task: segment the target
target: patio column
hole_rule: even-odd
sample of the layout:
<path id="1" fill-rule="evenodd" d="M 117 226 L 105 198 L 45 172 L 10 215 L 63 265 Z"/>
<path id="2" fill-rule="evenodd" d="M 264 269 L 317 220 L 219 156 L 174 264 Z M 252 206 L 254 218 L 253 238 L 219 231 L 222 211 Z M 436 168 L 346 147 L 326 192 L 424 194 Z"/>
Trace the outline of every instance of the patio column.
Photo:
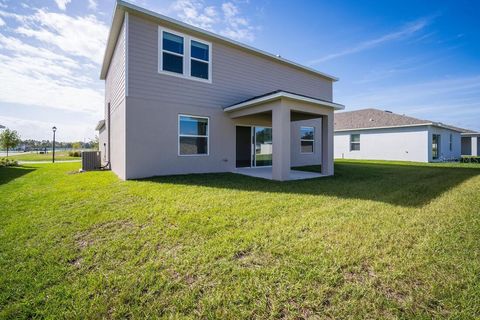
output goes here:
<path id="1" fill-rule="evenodd" d="M 322 158 L 321 173 L 324 175 L 334 175 L 334 167 L 333 158 L 334 160 L 333 152 L 334 130 L 333 115 L 333 111 L 331 114 L 322 116 L 322 136 L 321 134 L 322 140 Z"/>
<path id="2" fill-rule="evenodd" d="M 291 158 L 290 149 L 291 140 L 290 131 L 290 110 L 287 106 L 280 102 L 280 103 L 272 108 L 272 175 L 272 180 L 284 181 L 289 179 L 290 171 L 290 162 Z"/>
<path id="3" fill-rule="evenodd" d="M 472 136 L 471 139 L 471 155 L 473 156 L 477 156 L 479 155 L 478 144 L 478 137 L 474 136 Z"/>

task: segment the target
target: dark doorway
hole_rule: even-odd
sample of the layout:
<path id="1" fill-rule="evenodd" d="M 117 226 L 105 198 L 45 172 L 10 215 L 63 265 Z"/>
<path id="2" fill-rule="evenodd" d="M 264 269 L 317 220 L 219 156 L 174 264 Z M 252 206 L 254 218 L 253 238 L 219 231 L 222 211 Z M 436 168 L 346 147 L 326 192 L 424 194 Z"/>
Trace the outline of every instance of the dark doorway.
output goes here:
<path id="1" fill-rule="evenodd" d="M 241 126 L 237 126 L 236 129 L 236 167 L 250 167 L 251 163 L 252 141 L 251 142 L 252 136 L 252 131 L 251 127 Z"/>

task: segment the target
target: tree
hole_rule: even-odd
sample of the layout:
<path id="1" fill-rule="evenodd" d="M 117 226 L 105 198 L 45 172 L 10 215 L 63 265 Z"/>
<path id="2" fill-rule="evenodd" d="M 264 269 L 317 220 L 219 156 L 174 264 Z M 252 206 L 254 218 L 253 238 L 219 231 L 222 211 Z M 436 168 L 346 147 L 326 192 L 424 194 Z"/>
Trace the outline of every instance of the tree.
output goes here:
<path id="1" fill-rule="evenodd" d="M 89 142 L 91 148 L 95 150 L 99 150 L 99 138 L 96 134 L 95 137 L 95 138 Z"/>
<path id="2" fill-rule="evenodd" d="M 7 153 L 7 158 L 9 149 L 16 147 L 21 141 L 19 134 L 15 130 L 11 130 L 7 128 L 0 133 L 0 146 L 5 149 L 6 149 Z"/>
<path id="3" fill-rule="evenodd" d="M 73 144 L 72 142 L 72 147 L 74 150 L 78 150 L 81 149 L 81 142 L 74 142 Z"/>

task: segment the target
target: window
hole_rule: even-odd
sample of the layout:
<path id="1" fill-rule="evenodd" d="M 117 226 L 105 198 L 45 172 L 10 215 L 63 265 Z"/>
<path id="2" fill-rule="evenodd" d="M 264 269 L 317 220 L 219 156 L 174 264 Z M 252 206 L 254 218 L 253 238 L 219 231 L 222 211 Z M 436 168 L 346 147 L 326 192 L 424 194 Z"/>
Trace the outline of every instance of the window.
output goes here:
<path id="1" fill-rule="evenodd" d="M 314 151 L 314 127 L 301 127 L 300 130 L 301 153 L 313 153 Z"/>
<path id="2" fill-rule="evenodd" d="M 209 78 L 209 45 L 193 40 L 191 40 L 191 71 L 190 76 L 200 78 L 208 80 Z"/>
<path id="3" fill-rule="evenodd" d="M 179 155 L 208 155 L 208 144 L 209 126 L 208 128 L 209 119 L 205 117 L 200 117 L 185 115 L 179 115 Z"/>
<path id="4" fill-rule="evenodd" d="M 432 137 L 432 159 L 435 160 L 439 158 L 440 139 L 440 135 L 438 134 L 433 134 Z"/>
<path id="5" fill-rule="evenodd" d="M 450 134 L 449 139 L 449 150 L 452 151 L 453 149 L 453 136 L 454 135 Z"/>
<path id="6" fill-rule="evenodd" d="M 193 38 L 193 37 L 164 29 L 159 27 L 159 72 L 182 77 L 194 80 L 202 81 L 211 83 L 211 44 L 207 42 Z"/>
<path id="7" fill-rule="evenodd" d="M 180 36 L 164 31 L 163 30 L 162 37 L 162 70 L 179 74 L 183 74 L 184 66 L 184 38 Z"/>
<path id="8" fill-rule="evenodd" d="M 350 151 L 359 151 L 360 149 L 360 134 L 351 134 L 350 137 Z"/>

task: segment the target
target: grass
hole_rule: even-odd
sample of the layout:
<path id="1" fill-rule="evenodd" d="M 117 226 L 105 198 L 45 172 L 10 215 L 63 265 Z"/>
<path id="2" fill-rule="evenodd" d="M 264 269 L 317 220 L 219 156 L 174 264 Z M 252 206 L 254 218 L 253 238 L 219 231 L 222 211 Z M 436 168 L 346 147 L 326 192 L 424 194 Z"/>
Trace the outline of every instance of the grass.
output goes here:
<path id="1" fill-rule="evenodd" d="M 14 159 L 20 161 L 51 161 L 52 159 L 52 154 L 50 151 L 48 154 L 44 154 L 34 153 L 26 152 L 28 153 L 13 154 L 8 156 L 9 159 Z M 60 152 L 55 152 L 55 159 L 56 161 L 67 160 L 79 160 L 82 158 L 78 157 L 72 157 L 68 155 L 68 151 L 58 151 Z"/>
<path id="2" fill-rule="evenodd" d="M 219 318 L 223 319 L 284 318 L 479 318 L 480 310 L 480 166 L 461 164 L 418 164 L 348 161 L 340 161 L 335 164 L 336 177 L 280 183 L 231 174 L 188 175 L 122 182 L 111 172 L 76 173 L 79 163 L 29 165 L 19 168 L 0 168 L 0 318 Z"/>

